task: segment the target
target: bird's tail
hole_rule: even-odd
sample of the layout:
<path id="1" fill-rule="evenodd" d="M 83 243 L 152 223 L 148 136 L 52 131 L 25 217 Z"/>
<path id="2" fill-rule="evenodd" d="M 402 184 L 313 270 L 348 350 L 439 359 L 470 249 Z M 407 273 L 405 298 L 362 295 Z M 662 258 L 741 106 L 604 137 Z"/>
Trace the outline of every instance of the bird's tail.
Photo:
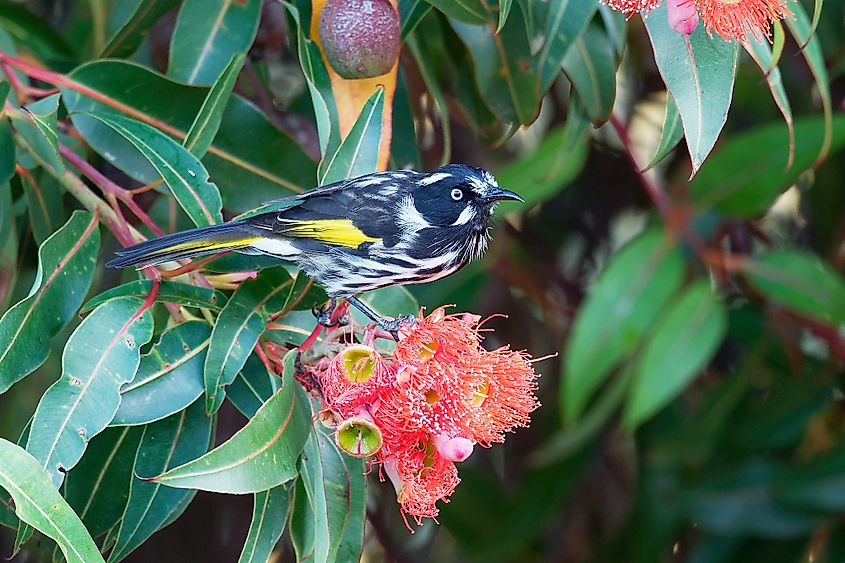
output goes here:
<path id="1" fill-rule="evenodd" d="M 149 265 L 223 251 L 244 248 L 259 238 L 245 222 L 236 221 L 178 232 L 150 240 L 116 251 L 117 257 L 107 263 L 106 267 L 117 268 L 131 267 L 142 264 Z"/>

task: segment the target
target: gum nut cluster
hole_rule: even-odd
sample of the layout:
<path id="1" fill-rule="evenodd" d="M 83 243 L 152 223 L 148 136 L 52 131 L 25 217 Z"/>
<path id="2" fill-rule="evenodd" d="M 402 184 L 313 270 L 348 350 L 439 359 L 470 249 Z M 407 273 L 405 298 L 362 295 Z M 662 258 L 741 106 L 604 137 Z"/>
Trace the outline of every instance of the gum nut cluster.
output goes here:
<path id="1" fill-rule="evenodd" d="M 388 0 L 329 0 L 321 11 L 318 31 L 324 54 L 329 64 L 336 73 L 346 79 L 359 79 L 376 77 L 385 74 L 391 70 L 398 59 L 400 47 L 400 23 L 396 10 Z"/>
<path id="2" fill-rule="evenodd" d="M 529 414 L 539 406 L 535 393 L 537 377 L 528 354 L 503 347 L 490 352 L 481 346 L 480 317 L 473 315 L 448 315 L 440 308 L 401 329 L 395 350 L 389 358 L 384 358 L 373 348 L 359 344 L 345 345 L 318 374 L 324 402 L 321 419 L 334 421 L 337 444 L 348 453 L 361 457 L 374 457 L 394 484 L 403 515 L 411 515 L 419 524 L 424 517 L 434 518 L 438 515 L 437 500 L 447 501 L 459 481 L 456 463 L 468 458 L 476 444 L 486 447 L 504 441 L 506 433 L 530 424 Z"/>
<path id="3" fill-rule="evenodd" d="M 756 39 L 770 36 L 772 22 L 793 15 L 788 7 L 789 0 L 667 0 L 669 10 L 670 26 L 677 31 L 688 34 L 694 29 L 700 15 L 709 33 L 714 32 L 725 39 L 747 42 L 750 36 Z M 602 0 L 606 5 L 630 17 L 637 13 L 647 14 L 664 0 Z"/>

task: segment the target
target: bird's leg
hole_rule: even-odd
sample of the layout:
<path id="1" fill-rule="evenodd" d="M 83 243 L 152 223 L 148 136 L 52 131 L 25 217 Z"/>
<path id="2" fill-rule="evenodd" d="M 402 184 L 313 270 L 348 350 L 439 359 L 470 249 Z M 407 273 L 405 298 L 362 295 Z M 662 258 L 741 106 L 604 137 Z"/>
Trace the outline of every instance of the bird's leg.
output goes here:
<path id="1" fill-rule="evenodd" d="M 345 326 L 349 323 L 348 315 L 344 314 L 340 319 L 332 319 L 334 313 L 337 307 L 337 298 L 332 297 L 327 306 L 318 307 L 316 306 L 312 309 L 312 313 L 317 318 L 317 323 L 325 327 L 341 326 Z"/>
<path id="2" fill-rule="evenodd" d="M 404 324 L 415 322 L 415 317 L 408 315 L 404 316 L 400 315 L 392 319 L 382 317 L 374 311 L 368 306 L 355 296 L 345 298 L 354 306 L 375 323 L 381 329 L 390 333 L 398 342 L 398 329 Z"/>

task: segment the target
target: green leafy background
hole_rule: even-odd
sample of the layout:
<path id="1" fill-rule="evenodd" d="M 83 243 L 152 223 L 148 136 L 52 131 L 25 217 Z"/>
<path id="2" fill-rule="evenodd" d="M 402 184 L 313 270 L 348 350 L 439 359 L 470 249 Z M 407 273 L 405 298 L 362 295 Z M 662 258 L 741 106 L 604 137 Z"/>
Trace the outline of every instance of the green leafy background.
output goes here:
<path id="1" fill-rule="evenodd" d="M 403 44 L 398 69 L 360 96 L 331 79 L 310 26 L 323 0 L 64 0 L 52 2 L 0 0 L 0 555 L 22 561 L 490 561 L 845 561 L 845 379 L 845 211 L 843 1 L 790 1 L 793 16 L 774 25 L 770 40 L 725 41 L 700 25 L 688 38 L 670 29 L 665 1 L 647 17 L 627 18 L 595 0 L 396 0 Z M 375 291 L 362 299 L 387 317 L 446 304 L 492 318 L 486 346 L 510 345 L 539 357 L 541 409 L 507 444 L 477 451 L 459 467 L 462 482 L 438 518 L 408 533 L 391 488 L 376 468 L 339 452 L 325 428 L 311 423 L 319 405 L 295 379 L 296 348 L 315 328 L 311 308 L 326 298 L 304 275 L 266 259 L 229 255 L 156 285 L 141 272 L 104 269 L 111 252 L 142 237 L 220 222 L 292 193 L 387 166 L 431 171 L 447 161 L 484 166 L 527 201 L 500 207 L 487 257 L 431 285 Z M 281 349 L 274 373 L 254 350 Z M 352 110 L 359 116 L 343 131 L 341 120 Z"/>

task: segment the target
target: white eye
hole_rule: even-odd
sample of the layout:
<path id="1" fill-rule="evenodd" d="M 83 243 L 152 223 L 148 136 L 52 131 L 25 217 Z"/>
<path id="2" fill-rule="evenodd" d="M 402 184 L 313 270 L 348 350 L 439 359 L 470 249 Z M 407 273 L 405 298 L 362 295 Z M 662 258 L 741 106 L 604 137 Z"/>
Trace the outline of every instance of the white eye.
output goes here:
<path id="1" fill-rule="evenodd" d="M 455 201 L 459 201 L 463 199 L 463 195 L 464 195 L 462 190 L 456 188 L 451 191 L 451 198 Z"/>

